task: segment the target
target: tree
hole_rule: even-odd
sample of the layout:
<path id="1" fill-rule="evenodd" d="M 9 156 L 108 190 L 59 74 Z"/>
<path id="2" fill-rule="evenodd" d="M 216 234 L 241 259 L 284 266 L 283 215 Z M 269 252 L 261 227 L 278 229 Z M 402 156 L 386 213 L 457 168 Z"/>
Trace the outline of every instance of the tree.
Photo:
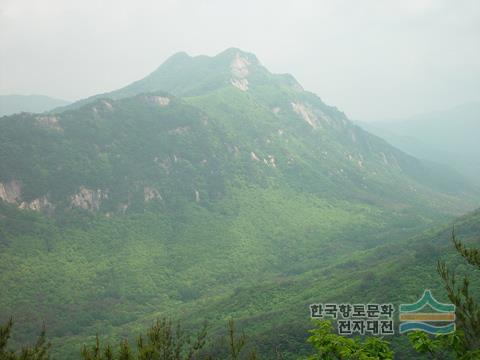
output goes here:
<path id="1" fill-rule="evenodd" d="M 175 328 L 170 320 L 164 319 L 158 321 L 148 330 L 145 340 L 141 335 L 138 340 L 138 360 L 160 359 L 165 360 L 190 360 L 205 346 L 207 334 L 206 323 L 203 327 L 197 334 L 193 342 L 190 336 L 187 336 L 179 324 Z"/>
<path id="2" fill-rule="evenodd" d="M 90 348 L 90 350 L 85 344 L 84 346 L 81 353 L 82 357 L 83 360 L 113 360 L 113 353 L 111 348 L 109 344 L 105 349 L 101 350 L 98 334 L 96 336 L 96 340 L 95 345 Z"/>
<path id="3" fill-rule="evenodd" d="M 228 339 L 230 352 L 230 356 L 231 360 L 239 360 L 242 351 L 247 341 L 246 336 L 243 332 L 238 338 L 235 334 L 236 333 L 234 320 L 230 319 L 228 323 Z M 251 353 L 247 355 L 247 360 L 253 360 L 257 359 L 256 351 L 252 351 Z"/>
<path id="4" fill-rule="evenodd" d="M 125 340 L 121 342 L 120 346 L 120 350 L 118 358 L 118 360 L 133 360 L 133 356 L 131 352 L 129 344 L 127 340 Z"/>
<path id="5" fill-rule="evenodd" d="M 419 353 L 427 355 L 430 359 L 439 360 L 443 359 L 448 360 L 452 359 L 452 356 L 457 359 L 466 360 L 479 360 L 478 353 L 469 352 L 465 347 L 463 331 L 458 330 L 452 334 L 440 335 L 433 337 L 421 331 L 415 331 L 408 334 L 408 337 L 414 349 Z"/>
<path id="6" fill-rule="evenodd" d="M 13 325 L 13 321 L 11 317 L 4 325 L 0 327 L 0 359 L 6 359 L 4 360 L 14 359 L 16 358 L 14 353 L 13 352 L 13 351 L 7 349 L 7 344 L 10 337 L 10 335 L 11 329 Z"/>
<path id="7" fill-rule="evenodd" d="M 200 353 L 206 344 L 207 336 L 206 323 L 202 328 L 194 337 L 188 336 L 181 327 L 180 325 L 174 326 L 170 320 L 164 319 L 160 319 L 148 329 L 147 334 L 138 336 L 136 352 L 132 351 L 127 340 L 123 340 L 120 344 L 118 354 L 114 355 L 112 348 L 108 345 L 102 350 L 98 336 L 97 334 L 95 344 L 89 348 L 84 346 L 81 353 L 83 360 L 181 360 L 201 359 L 213 360 L 214 358 L 211 354 Z M 245 355 L 243 350 L 247 341 L 244 332 L 239 336 L 236 335 L 235 325 L 233 319 L 228 322 L 228 352 L 230 360 L 237 360 L 241 359 L 252 360 L 256 360 L 257 356 L 255 350 Z"/>
<path id="8" fill-rule="evenodd" d="M 49 353 L 51 345 L 46 339 L 46 333 L 45 326 L 43 326 L 35 344 L 22 347 L 20 354 L 17 355 L 13 350 L 7 348 L 8 341 L 10 337 L 12 326 L 13 328 L 13 320 L 11 317 L 4 326 L 0 326 L 0 360 L 50 360 L 50 353 Z"/>
<path id="9" fill-rule="evenodd" d="M 415 350 L 421 353 L 428 354 L 434 359 L 440 359 L 447 353 L 451 353 L 456 359 L 467 360 L 480 359 L 480 305 L 473 297 L 470 290 L 470 279 L 466 274 L 457 286 L 457 278 L 453 270 L 450 270 L 444 261 L 438 261 L 437 270 L 445 285 L 449 299 L 456 307 L 456 321 L 457 329 L 455 333 L 447 335 L 440 335 L 433 339 L 425 333 L 416 332 L 409 334 L 409 338 Z M 474 248 L 468 248 L 459 240 L 455 236 L 455 227 L 452 231 L 451 239 L 456 250 L 466 261 L 469 265 L 473 266 L 476 270 L 480 270 L 480 249 Z"/>
<path id="10" fill-rule="evenodd" d="M 438 261 L 438 271 L 444 282 L 450 300 L 456 307 L 456 316 L 457 326 L 463 331 L 466 350 L 480 350 L 480 310 L 479 305 L 470 292 L 470 280 L 468 276 L 464 276 L 461 285 L 457 287 L 455 273 L 449 270 L 445 262 Z M 480 249 L 472 248 L 467 248 L 461 241 L 456 238 L 454 228 L 452 234 L 452 241 L 458 253 L 472 266 L 480 271 Z"/>
<path id="11" fill-rule="evenodd" d="M 388 360 L 393 359 L 393 352 L 390 348 L 390 343 L 378 337 L 371 337 L 367 338 L 363 341 L 359 339 L 341 336 L 333 333 L 333 327 L 330 321 L 317 321 L 317 328 L 310 331 L 312 335 L 308 338 L 308 342 L 312 344 L 316 349 L 317 353 L 307 358 L 309 360 Z"/>
<path id="12" fill-rule="evenodd" d="M 158 319 L 148 330 L 146 335 L 140 335 L 137 342 L 137 354 L 134 355 L 127 340 L 123 340 L 120 344 L 119 349 L 118 356 L 114 356 L 113 352 L 109 344 L 102 351 L 97 334 L 96 343 L 90 348 L 84 346 L 82 353 L 83 360 L 131 360 L 135 359 L 142 360 L 189 360 L 194 358 L 205 345 L 207 336 L 206 325 L 199 331 L 193 339 L 184 332 L 180 325 L 174 326 L 170 320 L 164 319 Z"/>

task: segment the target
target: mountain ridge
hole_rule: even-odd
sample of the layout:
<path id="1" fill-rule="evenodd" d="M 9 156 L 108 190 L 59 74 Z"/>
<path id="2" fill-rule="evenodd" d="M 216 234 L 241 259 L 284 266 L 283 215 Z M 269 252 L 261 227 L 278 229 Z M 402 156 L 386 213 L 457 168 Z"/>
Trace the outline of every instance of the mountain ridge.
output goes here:
<path id="1" fill-rule="evenodd" d="M 108 213 L 129 207 L 131 194 L 122 189 L 144 183 L 144 193 L 161 194 L 159 188 L 166 187 L 165 192 L 176 193 L 176 184 L 168 180 L 171 176 L 158 161 L 180 167 L 189 165 L 190 176 L 209 188 L 209 184 L 229 178 L 224 171 L 243 177 L 242 171 L 250 172 L 253 164 L 259 178 L 269 178 L 294 184 L 303 181 L 314 194 L 332 194 L 353 196 L 378 201 L 402 202 L 407 199 L 435 197 L 434 192 L 445 193 L 443 205 L 455 202 L 454 197 L 458 196 L 467 202 L 470 194 L 479 193 L 467 182 L 435 164 L 422 162 L 399 151 L 357 127 L 339 109 L 327 105 L 316 95 L 304 90 L 291 75 L 272 75 L 252 54 L 230 48 L 213 57 L 201 56 L 191 57 L 184 53 L 176 53 L 148 76 L 121 89 L 89 98 L 46 116 L 22 115 L 17 118 L 39 136 L 48 129 L 50 141 L 58 142 L 68 138 L 74 145 L 78 133 L 91 133 L 94 128 L 105 132 L 104 138 L 92 133 L 91 138 L 82 140 L 97 150 L 88 153 L 89 162 L 100 164 L 105 161 L 113 183 L 122 196 L 108 208 Z M 53 172 L 46 168 L 35 179 L 42 178 L 45 185 L 26 186 L 43 190 L 31 191 L 36 194 L 21 196 L 18 189 L 31 182 L 31 178 L 20 179 L 18 175 L 0 178 L 1 187 L 0 197 L 22 207 L 51 209 L 57 207 L 47 198 L 52 197 L 63 207 L 77 205 L 83 208 L 101 210 L 100 202 L 112 203 L 112 186 L 105 183 L 99 187 L 99 183 L 72 169 Z M 140 164 L 146 169 L 156 166 L 163 170 L 153 170 L 151 179 L 134 180 L 127 174 L 123 184 L 113 180 L 113 172 L 123 173 L 110 151 L 117 141 L 111 134 L 116 132 L 115 126 L 129 128 L 146 127 L 137 133 L 152 139 L 151 148 L 143 157 L 129 163 L 133 169 Z M 157 142 L 176 144 L 185 143 L 186 139 L 199 155 L 213 144 L 225 144 L 209 150 L 210 155 L 203 154 L 204 158 L 192 160 L 192 154 L 184 154 L 185 165 L 180 165 L 178 158 L 181 148 L 174 151 Z M 205 140 L 192 135 L 192 123 L 186 127 L 180 116 L 185 112 L 197 118 L 195 127 L 204 133 Z M 397 179 L 401 196 L 388 193 L 387 188 L 391 177 Z M 68 192 L 58 179 L 71 178 L 72 171 L 81 182 L 73 180 Z M 2 172 L 7 175 L 10 168 L 19 168 L 6 158 Z M 172 129 L 165 128 L 169 116 L 179 117 Z M 197 199 L 201 191 L 191 184 L 188 191 Z M 188 74 L 197 73 L 204 80 L 200 84 Z M 38 158 L 32 168 L 41 167 L 44 160 L 36 154 Z M 149 116 L 158 117 L 166 124 L 152 123 Z M 132 157 L 116 146 L 120 158 Z M 18 154 L 12 158 L 32 158 L 32 154 Z M 206 170 L 220 172 L 215 181 Z M 92 176 L 102 178 L 94 169 L 86 170 Z M 209 161 L 216 161 L 219 169 L 211 169 Z M 226 149 L 220 161 L 212 159 Z M 145 93 L 145 90 L 159 87 L 165 89 Z M 154 128 L 158 132 L 155 141 L 150 133 Z M 131 116 L 132 111 L 140 115 L 135 121 Z M 49 190 L 47 184 L 59 184 Z M 243 143 L 236 143 L 240 134 Z M 352 190 L 341 191 L 341 186 Z M 295 173 L 304 174 L 299 179 Z M 173 90 L 177 95 L 168 95 Z M 136 141 L 145 141 L 139 136 Z M 23 172 L 32 172 L 24 167 Z M 423 189 L 416 195 L 419 186 Z M 79 148 L 79 155 L 85 151 Z M 205 162 L 199 167 L 199 161 Z"/>
<path id="2" fill-rule="evenodd" d="M 71 103 L 68 101 L 54 98 L 47 96 L 34 94 L 36 95 L 0 95 L 0 116 L 6 116 L 21 112 L 32 112 L 36 113 L 49 111 L 60 106 L 65 106 Z"/>
<path id="3" fill-rule="evenodd" d="M 165 91 L 177 96 L 185 96 L 192 95 L 192 93 L 177 85 L 179 72 L 183 72 L 187 70 L 187 73 L 181 81 L 188 83 L 199 80 L 198 74 L 200 71 L 200 81 L 214 73 L 218 73 L 219 66 L 221 70 L 220 80 L 217 75 L 212 76 L 216 78 L 213 82 L 214 88 L 210 88 L 210 91 L 229 84 L 231 77 L 231 61 L 237 56 L 251 63 L 255 69 L 261 73 L 269 75 L 301 87 L 292 74 L 272 74 L 263 66 L 255 55 L 251 53 L 243 51 L 237 48 L 231 47 L 221 52 L 214 56 L 201 55 L 191 56 L 184 52 L 178 52 L 169 57 L 157 68 L 152 72 L 143 78 L 119 89 L 86 98 L 78 101 L 68 106 L 55 109 L 52 112 L 58 112 L 77 107 L 101 97 L 109 97 L 115 99 L 131 96 L 139 93 L 146 92 Z M 171 74 L 175 74 L 174 85 L 171 82 Z M 238 77 L 243 78 L 241 72 Z"/>
<path id="4" fill-rule="evenodd" d="M 208 316 L 217 330 L 233 315 L 268 344 L 289 343 L 266 335 L 282 330 L 302 340 L 309 313 L 305 302 L 319 296 L 329 300 L 367 290 L 372 279 L 393 285 L 391 269 L 398 270 L 414 256 L 409 247 L 402 248 L 408 238 L 478 206 L 479 191 L 453 174 L 407 155 L 352 123 L 340 110 L 326 104 L 314 94 L 296 86 L 294 78 L 273 75 L 232 50 L 212 64 L 210 56 L 192 61 L 178 54 L 185 63 L 176 72 L 161 70 L 155 81 L 140 82 L 126 92 L 98 96 L 69 108 L 44 114 L 19 114 L 0 118 L 0 287 L 4 290 L 0 299 L 0 320 L 14 315 L 20 330 L 13 339 L 18 342 L 31 339 L 43 322 L 51 330 L 56 357 L 68 359 L 78 355 L 78 345 L 91 340 L 95 332 L 116 340 L 128 333 L 134 334 L 154 317 L 168 316 L 183 319 L 193 328 Z M 389 274 L 385 277 L 368 274 L 373 264 Z M 407 281 L 424 286 L 411 273 Z M 145 92 L 148 88 L 162 85 L 166 88 Z M 293 359 L 295 354 L 286 351 L 285 358 Z M 395 261 L 404 254 L 401 264 Z"/>

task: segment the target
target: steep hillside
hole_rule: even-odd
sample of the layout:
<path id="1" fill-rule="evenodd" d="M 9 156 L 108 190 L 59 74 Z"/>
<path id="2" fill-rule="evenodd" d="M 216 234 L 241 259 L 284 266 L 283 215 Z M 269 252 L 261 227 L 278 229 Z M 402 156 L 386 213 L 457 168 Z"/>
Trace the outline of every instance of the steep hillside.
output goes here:
<path id="1" fill-rule="evenodd" d="M 395 207 L 405 206 L 409 203 L 435 208 L 439 205 L 442 211 L 459 211 L 476 203 L 470 199 L 479 192 L 461 177 L 440 166 L 420 161 L 399 151 L 354 125 L 337 109 L 326 105 L 315 95 L 305 91 L 290 75 L 274 75 L 261 65 L 254 55 L 230 49 L 212 58 L 203 56 L 191 58 L 184 53 L 174 55 L 148 77 L 117 91 L 76 103 L 61 112 L 46 116 L 20 115 L 2 120 L 2 155 L 0 179 L 4 187 L 23 191 L 17 202 L 26 201 L 25 206 L 31 206 L 32 201 L 47 203 L 46 197 L 53 197 L 55 205 L 67 206 L 75 198 L 91 197 L 96 204 L 83 204 L 82 207 L 99 208 L 102 203 L 106 211 L 126 210 L 136 200 L 154 196 L 167 202 L 181 193 L 184 199 L 210 200 L 221 194 L 225 186 L 240 181 L 266 185 L 266 179 L 318 195 L 349 199 L 354 198 Z M 32 143 L 27 147 L 10 146 L 21 142 L 26 135 Z M 163 91 L 186 96 L 181 99 Z"/>
<path id="2" fill-rule="evenodd" d="M 285 329 L 296 315 L 305 327 L 304 303 L 321 290 L 325 298 L 338 299 L 357 287 L 379 246 L 390 246 L 378 266 L 393 268 L 402 252 L 396 250 L 404 240 L 428 227 L 439 224 L 478 205 L 479 191 L 458 175 L 405 154 L 351 123 L 342 112 L 323 103 L 316 95 L 303 90 L 291 75 L 272 75 L 253 55 L 232 48 L 214 57 L 177 54 L 146 78 L 112 93 L 97 96 L 47 114 L 21 114 L 0 118 L 0 301 L 0 320 L 13 314 L 18 322 L 17 342 L 30 338 L 44 320 L 53 338 L 57 356 L 71 358 L 81 343 L 98 332 L 113 338 L 139 328 L 161 314 L 186 319 L 191 327 L 208 317 L 215 333 L 229 316 L 237 317 L 261 338 L 275 329 Z M 338 266 L 348 270 L 348 276 L 334 269 Z"/>
<path id="3" fill-rule="evenodd" d="M 471 280 L 471 290 L 479 299 L 480 295 L 480 283 L 477 272 L 462 259 L 455 250 L 451 240 L 453 225 L 457 237 L 468 246 L 480 247 L 480 209 L 446 224 L 432 228 L 407 239 L 366 250 L 351 253 L 328 266 L 315 268 L 300 274 L 286 274 L 249 287 L 240 287 L 213 302 L 185 310 L 178 315 L 187 322 L 194 317 L 194 312 L 217 317 L 219 312 L 225 316 L 230 315 L 238 319 L 251 335 L 255 344 L 269 358 L 274 359 L 275 348 L 287 358 L 297 359 L 299 354 L 309 354 L 310 348 L 304 343 L 312 326 L 308 315 L 308 305 L 314 303 L 367 303 L 394 303 L 397 309 L 399 304 L 416 302 L 425 289 L 430 289 L 437 299 L 445 303 L 449 302 L 444 286 L 436 269 L 438 260 L 444 260 L 458 276 L 468 275 Z M 412 359 L 418 356 L 411 348 L 405 336 L 398 335 L 391 338 L 397 359 Z M 397 314 L 394 321 L 398 321 Z"/>

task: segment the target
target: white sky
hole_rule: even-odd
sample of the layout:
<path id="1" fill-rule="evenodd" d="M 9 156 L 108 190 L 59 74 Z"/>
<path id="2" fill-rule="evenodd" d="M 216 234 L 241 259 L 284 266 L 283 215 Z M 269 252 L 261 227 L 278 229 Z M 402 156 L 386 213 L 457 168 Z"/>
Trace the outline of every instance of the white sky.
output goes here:
<path id="1" fill-rule="evenodd" d="M 273 72 L 292 73 L 306 89 L 316 92 L 328 104 L 337 106 L 353 119 L 376 120 L 405 117 L 412 114 L 447 108 L 467 102 L 480 100 L 480 0 L 350 0 L 244 0 L 240 1 L 220 0 L 81 0 L 0 0 L 0 94 L 42 94 L 69 100 L 74 100 L 118 88 L 147 75 L 175 52 L 185 51 L 192 55 L 203 54 L 214 55 L 231 46 L 255 53 L 262 63 Z"/>

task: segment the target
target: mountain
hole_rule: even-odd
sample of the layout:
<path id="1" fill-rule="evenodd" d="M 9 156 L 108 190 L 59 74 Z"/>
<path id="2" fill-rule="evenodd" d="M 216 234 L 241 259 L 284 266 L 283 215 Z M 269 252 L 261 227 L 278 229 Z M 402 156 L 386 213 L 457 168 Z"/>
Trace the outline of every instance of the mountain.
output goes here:
<path id="1" fill-rule="evenodd" d="M 278 75 L 270 73 L 259 61 L 254 54 L 248 53 L 235 48 L 230 48 L 214 57 L 201 55 L 193 57 L 184 52 L 177 53 L 170 57 L 158 68 L 148 76 L 125 87 L 108 93 L 96 95 L 76 102 L 69 106 L 58 109 L 60 110 L 76 108 L 82 105 L 103 97 L 114 99 L 119 99 L 149 92 L 164 91 L 177 96 L 191 96 L 202 95 L 222 88 L 234 86 L 241 90 L 247 90 L 253 86 L 269 85 L 274 86 L 284 86 L 302 92 L 301 85 L 289 74 Z"/>
<path id="2" fill-rule="evenodd" d="M 471 280 L 471 291 L 477 299 L 480 295 L 480 285 L 476 271 L 465 265 L 465 261 L 458 255 L 451 241 L 452 228 L 455 226 L 456 237 L 469 247 L 480 247 L 480 208 L 472 212 L 421 232 L 413 236 L 371 248 L 352 252 L 330 264 L 323 266 L 313 267 L 305 272 L 238 288 L 233 292 L 211 302 L 202 304 L 178 314 L 181 319 L 193 318 L 195 313 L 202 313 L 207 317 L 230 316 L 241 319 L 244 327 L 255 331 L 252 340 L 261 353 L 273 355 L 273 350 L 277 349 L 287 358 L 296 358 L 300 355 L 309 354 L 310 348 L 304 343 L 312 326 L 310 319 L 305 314 L 310 304 L 317 303 L 342 303 L 359 304 L 371 302 L 376 303 L 393 303 L 396 309 L 403 303 L 414 303 L 420 298 L 425 289 L 430 289 L 436 298 L 443 303 L 450 303 L 443 283 L 437 272 L 437 260 L 444 260 L 460 279 L 467 274 Z M 423 358 L 413 351 L 406 336 L 385 337 L 395 348 L 395 359 L 403 360 Z"/>
<path id="3" fill-rule="evenodd" d="M 32 112 L 37 113 L 47 111 L 62 106 L 66 106 L 70 102 L 58 99 L 57 99 L 42 95 L 0 95 L 0 116 L 10 115 L 15 113 L 26 112 Z"/>
<path id="4" fill-rule="evenodd" d="M 258 328 L 254 338 L 258 348 L 269 354 L 276 346 L 295 359 L 295 354 L 308 354 L 310 349 L 305 344 L 308 331 L 313 326 L 305 317 L 305 310 L 311 303 L 364 303 L 368 302 L 381 303 L 393 303 L 397 310 L 400 304 L 417 302 L 425 289 L 430 289 L 436 298 L 443 303 L 450 303 L 445 287 L 437 271 L 438 260 L 444 260 L 460 280 L 467 274 L 471 280 L 471 293 L 477 300 L 480 296 L 480 285 L 477 272 L 465 264 L 464 259 L 457 253 L 451 240 L 452 229 L 454 225 L 456 237 L 469 247 L 480 248 L 480 208 L 470 213 L 402 240 L 385 244 L 369 249 L 353 252 L 329 266 L 316 268 L 292 278 L 272 281 L 241 289 L 218 302 L 210 303 L 181 315 L 187 319 L 195 311 L 218 316 L 218 312 L 245 319 L 245 327 Z M 410 359 L 423 358 L 413 351 L 406 336 L 386 337 L 395 347 L 395 359 L 405 360 Z M 272 309 L 265 302 L 262 314 L 246 316 L 243 307 L 249 308 L 262 302 L 257 298 L 265 298 L 275 305 Z M 257 323 L 271 323 L 270 327 L 264 328 Z M 272 340 L 271 328 L 274 329 L 276 341 Z"/>
<path id="5" fill-rule="evenodd" d="M 388 122 L 359 123 L 363 128 L 383 138 L 403 151 L 421 159 L 427 159 L 439 163 L 448 165 L 470 179 L 477 184 L 480 184 L 480 161 L 478 157 L 480 150 L 480 144 L 477 138 L 480 133 L 480 103 L 469 103 L 447 110 L 419 115 L 403 120 Z"/>
<path id="6" fill-rule="evenodd" d="M 359 286 L 373 264 L 371 260 L 354 262 L 387 246 L 399 247 L 416 233 L 443 223 L 479 205 L 479 189 L 445 167 L 413 158 L 352 123 L 340 110 L 327 105 L 316 95 L 304 90 L 292 76 L 271 74 L 252 54 L 231 48 L 215 57 L 176 54 L 147 77 L 124 88 L 42 114 L 23 113 L 0 118 L 0 310 L 0 321 L 12 314 L 17 321 L 16 343 L 26 341 L 45 321 L 58 358 L 73 358 L 81 344 L 99 333 L 112 339 L 137 332 L 156 317 L 164 315 L 184 320 L 190 328 L 209 318 L 212 332 L 217 333 L 231 315 L 261 341 L 267 359 L 267 348 L 281 346 L 285 358 L 297 358 L 288 345 L 304 341 L 308 314 L 304 303 L 321 294 L 322 298 L 336 299 Z M 382 267 L 395 266 L 398 252 L 387 250 L 382 256 Z M 288 330 L 296 316 L 302 327 Z"/>
<path id="7" fill-rule="evenodd" d="M 231 48 L 214 57 L 203 56 L 191 57 L 184 53 L 174 55 L 147 77 L 123 88 L 106 94 L 97 95 L 58 110 L 59 114 L 55 119 L 65 116 L 75 117 L 76 113 L 61 114 L 67 111 L 79 110 L 97 124 L 97 111 L 109 106 L 115 106 L 112 102 L 132 97 L 137 100 L 127 100 L 128 107 L 136 107 L 135 111 L 142 112 L 139 108 L 149 103 L 181 97 L 185 103 L 180 106 L 191 105 L 203 113 L 196 117 L 213 118 L 216 140 L 203 138 L 191 143 L 188 125 L 180 123 L 166 131 L 184 130 L 189 143 L 204 146 L 224 142 L 223 147 L 211 150 L 234 158 L 224 159 L 230 164 L 237 162 L 239 153 L 242 161 L 251 159 L 255 162 L 268 162 L 271 169 L 276 161 L 283 161 L 288 167 L 279 167 L 276 172 L 288 177 L 291 184 L 298 184 L 298 169 L 312 190 L 342 196 L 375 197 L 382 202 L 392 196 L 397 199 L 406 199 L 403 193 L 421 192 L 437 191 L 456 196 L 463 192 L 464 198 L 473 188 L 465 179 L 443 167 L 405 155 L 376 137 L 371 136 L 354 125 L 337 109 L 324 104 L 316 95 L 303 90 L 293 76 L 272 74 L 263 66 L 254 55 Z M 389 193 L 389 185 L 396 176 L 402 177 L 399 193 Z M 172 154 L 162 153 L 163 161 L 171 161 Z M 134 160 L 136 164 L 151 160 L 143 158 Z M 119 101 L 120 111 L 125 108 L 124 102 Z M 162 112 L 162 104 L 158 104 L 156 111 Z M 239 167 L 235 164 L 230 171 L 238 171 Z M 138 95 L 151 93 L 148 99 Z M 299 159 L 291 158 L 293 154 L 299 155 Z M 166 105 L 167 110 L 178 108 Z M 105 117 L 118 116 L 113 112 Z M 245 147 L 244 151 L 239 151 L 239 146 Z M 214 175 L 217 180 L 223 176 Z M 275 149 L 277 154 L 270 153 Z M 189 191 L 194 192 L 193 186 Z"/>

